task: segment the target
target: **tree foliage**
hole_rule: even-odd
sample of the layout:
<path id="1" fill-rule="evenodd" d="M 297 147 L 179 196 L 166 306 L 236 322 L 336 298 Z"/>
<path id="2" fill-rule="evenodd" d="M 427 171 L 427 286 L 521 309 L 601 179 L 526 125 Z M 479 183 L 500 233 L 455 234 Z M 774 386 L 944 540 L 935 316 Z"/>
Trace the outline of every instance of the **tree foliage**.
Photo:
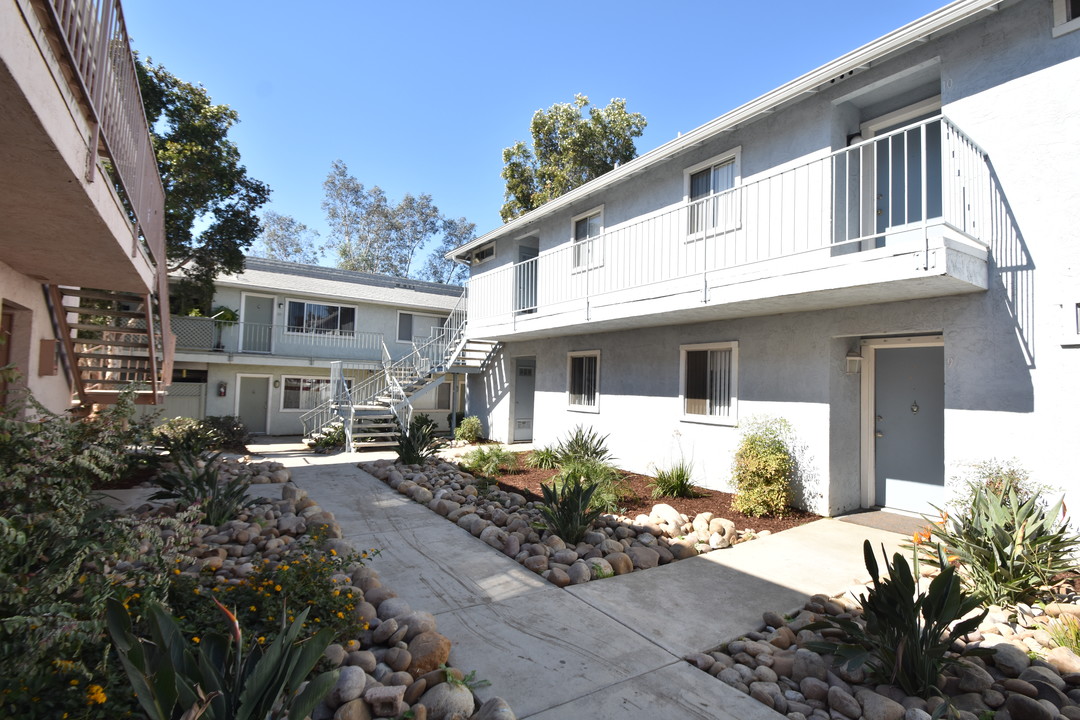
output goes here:
<path id="1" fill-rule="evenodd" d="M 281 214 L 268 209 L 261 215 L 261 233 L 251 248 L 250 255 L 289 262 L 308 264 L 318 264 L 325 250 L 319 240 L 319 232 L 290 216 Z"/>
<path id="2" fill-rule="evenodd" d="M 625 99 L 614 99 L 604 108 L 590 107 L 588 97 L 577 93 L 572 103 L 557 103 L 546 110 L 537 110 L 531 121 L 532 149 L 521 140 L 503 151 L 504 166 L 502 176 L 506 182 L 505 200 L 499 215 L 507 222 L 595 178 L 636 157 L 634 138 L 640 137 L 647 123 L 643 114 L 627 112 Z M 588 107 L 587 119 L 582 113 Z"/>
<path id="3" fill-rule="evenodd" d="M 463 218 L 455 219 L 444 218 L 429 194 L 415 196 L 407 193 L 398 204 L 392 203 L 379 186 L 368 188 L 351 175 L 344 161 L 335 160 L 324 184 L 323 207 L 330 230 L 330 246 L 336 254 L 338 266 L 344 269 L 404 277 L 420 277 L 438 282 L 450 282 L 457 278 L 456 270 L 441 257 L 445 252 L 472 239 L 476 227 Z M 417 263 L 417 253 L 434 241 L 435 245 L 425 264 Z"/>
<path id="4" fill-rule="evenodd" d="M 138 78 L 165 193 L 165 221 L 167 252 L 170 270 L 184 268 L 185 277 L 178 291 L 179 310 L 209 305 L 215 276 L 242 271 L 245 250 L 256 239 L 260 228 L 257 210 L 267 201 L 270 191 L 265 184 L 248 176 L 236 144 L 228 138 L 229 129 L 239 121 L 238 114 L 227 105 L 214 104 L 205 88 L 182 80 L 149 59 L 137 59 Z"/>

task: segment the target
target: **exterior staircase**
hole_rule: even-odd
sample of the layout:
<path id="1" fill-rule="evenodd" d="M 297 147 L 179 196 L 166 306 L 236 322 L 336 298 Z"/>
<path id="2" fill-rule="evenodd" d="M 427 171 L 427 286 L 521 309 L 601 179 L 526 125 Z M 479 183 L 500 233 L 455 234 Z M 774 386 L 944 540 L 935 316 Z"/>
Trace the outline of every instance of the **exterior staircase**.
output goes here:
<path id="1" fill-rule="evenodd" d="M 74 405 L 83 411 L 90 411 L 94 405 L 114 404 L 127 386 L 134 386 L 135 403 L 157 405 L 163 400 L 165 388 L 171 376 L 172 344 L 174 337 L 168 327 L 168 312 L 163 314 L 154 295 L 48 285 L 46 289 L 56 335 L 61 345 L 64 364 L 72 381 Z"/>
<path id="2" fill-rule="evenodd" d="M 348 370 L 344 362 L 331 362 L 331 399 L 301 417 L 305 438 L 312 438 L 331 422 L 344 422 L 346 429 L 346 448 L 349 452 L 397 446 L 401 428 L 409 427 L 413 413 L 412 402 L 437 387 L 455 374 L 470 374 L 484 371 L 501 346 L 498 342 L 465 338 L 465 294 L 443 326 L 435 330 L 425 343 L 414 345 L 412 352 L 393 362 L 385 345 L 383 349 L 383 367 L 381 372 L 361 383 L 349 383 Z"/>

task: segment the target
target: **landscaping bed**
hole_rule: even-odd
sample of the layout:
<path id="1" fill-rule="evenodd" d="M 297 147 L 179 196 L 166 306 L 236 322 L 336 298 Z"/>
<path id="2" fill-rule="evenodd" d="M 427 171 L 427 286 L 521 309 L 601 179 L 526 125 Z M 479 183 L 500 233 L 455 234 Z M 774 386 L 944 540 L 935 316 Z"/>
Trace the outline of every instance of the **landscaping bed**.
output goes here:
<path id="1" fill-rule="evenodd" d="M 756 532 L 766 531 L 775 533 L 820 519 L 818 515 L 791 507 L 783 517 L 751 517 L 732 508 L 733 494 L 710 489 L 696 488 L 694 497 L 669 497 L 654 498 L 651 493 L 655 478 L 633 473 L 621 472 L 625 494 L 620 502 L 624 515 L 633 517 L 639 514 L 649 514 L 656 503 L 663 503 L 673 507 L 680 513 L 691 519 L 701 513 L 712 513 L 714 517 L 722 517 L 732 520 L 738 529 L 752 529 Z M 530 468 L 524 462 L 527 453 L 515 453 L 516 466 L 499 475 L 497 479 L 498 486 L 505 491 L 519 493 L 531 501 L 542 501 L 541 485 L 550 483 L 559 470 Z"/>

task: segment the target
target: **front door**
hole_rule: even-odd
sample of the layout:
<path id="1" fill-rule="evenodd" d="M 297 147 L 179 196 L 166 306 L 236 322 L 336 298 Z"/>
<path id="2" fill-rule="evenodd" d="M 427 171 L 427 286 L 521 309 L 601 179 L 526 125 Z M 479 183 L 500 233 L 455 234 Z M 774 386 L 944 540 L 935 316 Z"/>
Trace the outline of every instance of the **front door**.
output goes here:
<path id="1" fill-rule="evenodd" d="M 273 320 L 273 313 L 274 297 L 245 294 L 243 302 L 242 351 L 247 352 L 263 352 L 267 353 L 271 351 L 271 331 Z"/>
<path id="2" fill-rule="evenodd" d="M 266 434 L 267 430 L 267 419 L 270 393 L 269 389 L 270 377 L 252 376 L 239 376 L 238 383 L 237 414 L 250 433 Z"/>
<path id="3" fill-rule="evenodd" d="M 535 357 L 520 357 L 515 359 L 515 374 L 513 431 L 512 442 L 531 442 L 533 437 L 533 413 L 535 382 Z"/>
<path id="4" fill-rule="evenodd" d="M 877 347 L 874 356 L 874 383 L 875 505 L 928 514 L 937 514 L 931 505 L 942 507 L 944 500 L 944 350 L 942 346 L 925 347 Z"/>

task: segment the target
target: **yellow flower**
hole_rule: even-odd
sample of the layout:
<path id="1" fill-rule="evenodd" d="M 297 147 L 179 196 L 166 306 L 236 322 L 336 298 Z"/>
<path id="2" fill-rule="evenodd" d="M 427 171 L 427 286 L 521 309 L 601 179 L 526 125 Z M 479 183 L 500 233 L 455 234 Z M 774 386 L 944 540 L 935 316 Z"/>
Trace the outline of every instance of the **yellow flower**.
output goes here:
<path id="1" fill-rule="evenodd" d="M 266 638 L 263 636 L 259 636 L 257 640 L 259 644 L 265 644 Z"/>
<path id="2" fill-rule="evenodd" d="M 332 556 L 336 556 L 337 554 L 336 550 L 335 550 L 331 548 L 330 551 L 329 551 Z"/>
<path id="3" fill-rule="evenodd" d="M 102 686 L 95 684 L 91 684 L 87 690 L 87 705 L 102 704 L 106 703 L 107 697 Z"/>
<path id="4" fill-rule="evenodd" d="M 80 682 L 78 679 L 73 679 L 69 681 L 69 684 L 73 686 L 78 686 Z"/>
<path id="5" fill-rule="evenodd" d="M 340 611 L 339 610 L 336 614 L 338 618 L 343 619 L 344 617 L 344 613 Z"/>
<path id="6" fill-rule="evenodd" d="M 282 588 L 282 586 L 278 584 L 274 588 L 276 592 L 281 592 Z"/>
<path id="7" fill-rule="evenodd" d="M 248 607 L 251 612 L 255 612 L 257 611 L 257 607 L 255 605 L 252 605 Z"/>
<path id="8" fill-rule="evenodd" d="M 200 639 L 197 635 L 192 638 L 192 642 L 197 644 L 200 643 Z"/>

